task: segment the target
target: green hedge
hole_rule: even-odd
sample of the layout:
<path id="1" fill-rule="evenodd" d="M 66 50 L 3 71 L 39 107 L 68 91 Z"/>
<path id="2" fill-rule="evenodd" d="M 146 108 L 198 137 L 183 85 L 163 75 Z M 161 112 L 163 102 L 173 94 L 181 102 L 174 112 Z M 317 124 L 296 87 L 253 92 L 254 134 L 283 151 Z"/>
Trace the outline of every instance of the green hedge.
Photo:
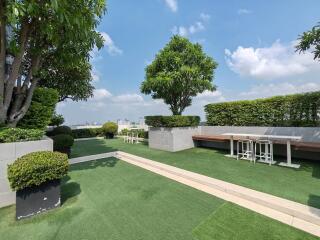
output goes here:
<path id="1" fill-rule="evenodd" d="M 172 116 L 146 116 L 145 118 L 145 122 L 148 126 L 157 127 L 170 127 L 168 128 L 177 127 L 181 127 L 198 126 L 200 121 L 200 117 L 198 116 L 188 116 L 174 115 Z"/>
<path id="2" fill-rule="evenodd" d="M 8 166 L 8 177 L 12 190 L 17 191 L 28 187 L 37 186 L 47 181 L 51 180 L 60 179 L 67 174 L 69 165 L 67 155 L 65 154 L 54 152 L 44 151 L 42 152 L 36 152 L 25 155 L 18 159 L 12 164 Z"/>
<path id="3" fill-rule="evenodd" d="M 75 139 L 80 138 L 89 138 L 93 137 L 102 136 L 103 132 L 102 133 L 102 128 L 87 128 L 83 129 L 73 129 L 72 131 L 72 135 Z"/>
<path id="4" fill-rule="evenodd" d="M 299 94 L 283 96 L 279 96 L 263 99 L 229 102 L 209 104 L 205 106 L 205 109 L 208 125 L 225 126 L 264 126 L 299 127 L 316 127 L 320 126 L 320 92 L 310 92 L 312 93 Z"/>
<path id="5" fill-rule="evenodd" d="M 11 128 L 2 128 L 4 129 L 0 129 L 0 143 L 20 142 L 25 141 L 33 141 L 42 139 L 43 135 L 44 137 L 44 132 L 43 130 L 35 129 L 29 129 Z"/>
<path id="6" fill-rule="evenodd" d="M 26 114 L 22 120 L 18 122 L 18 127 L 28 129 L 44 129 L 48 126 L 51 121 L 55 109 L 56 103 L 57 105 L 59 95 L 57 91 L 53 89 L 43 88 L 37 88 L 34 93 L 31 104 Z"/>

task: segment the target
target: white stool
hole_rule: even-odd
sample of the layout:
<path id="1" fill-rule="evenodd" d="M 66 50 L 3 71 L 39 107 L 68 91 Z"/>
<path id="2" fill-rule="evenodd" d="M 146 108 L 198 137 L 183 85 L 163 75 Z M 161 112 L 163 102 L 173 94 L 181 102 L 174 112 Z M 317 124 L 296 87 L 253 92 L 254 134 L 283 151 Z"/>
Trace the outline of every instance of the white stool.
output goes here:
<path id="1" fill-rule="evenodd" d="M 254 154 L 253 149 L 253 141 L 249 139 L 240 139 L 242 140 L 238 140 L 237 145 L 237 160 L 239 160 L 239 156 L 241 160 L 242 159 L 253 161 L 255 162 Z M 241 152 L 240 149 L 240 144 L 241 146 Z"/>
<path id="2" fill-rule="evenodd" d="M 273 142 L 269 140 L 264 140 L 260 139 L 255 142 L 255 158 L 259 158 L 258 162 L 266 163 L 270 165 L 277 163 L 273 160 Z M 258 149 L 259 147 L 259 151 L 258 153 Z"/>

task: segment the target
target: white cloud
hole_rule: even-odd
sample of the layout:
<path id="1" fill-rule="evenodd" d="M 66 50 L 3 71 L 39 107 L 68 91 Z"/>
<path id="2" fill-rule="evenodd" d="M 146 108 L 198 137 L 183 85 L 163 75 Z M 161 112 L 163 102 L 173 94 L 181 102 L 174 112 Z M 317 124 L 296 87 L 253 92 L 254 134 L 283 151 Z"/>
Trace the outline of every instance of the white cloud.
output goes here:
<path id="1" fill-rule="evenodd" d="M 240 15 L 249 14 L 253 13 L 252 12 L 251 10 L 246 9 L 242 8 L 244 9 L 238 9 L 237 13 Z"/>
<path id="2" fill-rule="evenodd" d="M 320 80 L 317 84 L 317 82 L 308 82 L 304 83 L 300 81 L 292 83 L 290 82 L 279 83 L 261 84 L 260 84 L 253 86 L 249 91 L 245 91 L 240 93 L 238 98 L 243 99 L 249 99 L 262 98 L 280 95 L 285 95 L 289 94 L 302 93 L 306 92 L 319 91 L 320 89 Z"/>
<path id="3" fill-rule="evenodd" d="M 257 48 L 249 47 L 247 48 L 240 46 L 233 52 L 228 49 L 225 50 L 226 60 L 229 67 L 235 72 L 243 76 L 258 79 L 275 79 L 306 74 L 315 71 L 318 75 L 320 72 L 320 64 L 314 60 L 311 52 L 307 52 L 304 54 L 300 54 L 296 52 L 294 47 L 296 43 L 295 42 L 285 45 L 278 40 L 269 47 L 261 48 Z"/>
<path id="4" fill-rule="evenodd" d="M 177 34 L 184 37 L 187 37 L 194 34 L 205 30 L 206 29 L 204 24 L 205 20 L 207 22 L 209 19 L 210 17 L 211 16 L 203 13 L 199 15 L 201 16 L 200 17 L 201 21 L 197 21 L 189 26 L 174 26 L 171 30 L 171 31 L 173 34 Z"/>
<path id="5" fill-rule="evenodd" d="M 177 0 L 165 0 L 166 5 L 169 7 L 172 12 L 177 12 L 178 8 L 178 4 Z"/>
<path id="6" fill-rule="evenodd" d="M 134 93 L 135 94 L 127 94 L 119 95 L 113 98 L 113 102 L 117 103 L 121 103 L 123 104 L 127 103 L 129 104 L 136 103 L 140 103 L 144 102 L 144 100 L 142 96 L 138 94 Z"/>
<path id="7" fill-rule="evenodd" d="M 92 99 L 92 100 L 96 101 L 100 101 L 111 97 L 113 95 L 107 90 L 102 88 L 100 89 L 94 89 L 93 95 L 94 95 Z"/>
<path id="8" fill-rule="evenodd" d="M 201 13 L 200 15 L 200 19 L 203 21 L 208 21 L 212 18 L 211 17 L 210 15 L 205 13 Z"/>
<path id="9" fill-rule="evenodd" d="M 100 76 L 100 72 L 98 72 L 94 67 L 91 71 L 91 76 L 94 83 L 95 83 L 99 82 L 101 77 Z"/>
<path id="10" fill-rule="evenodd" d="M 105 32 L 101 32 L 101 34 L 104 40 L 104 45 L 107 49 L 107 52 L 112 56 L 121 55 L 123 52 L 123 50 L 116 46 L 114 42 L 110 36 Z"/>

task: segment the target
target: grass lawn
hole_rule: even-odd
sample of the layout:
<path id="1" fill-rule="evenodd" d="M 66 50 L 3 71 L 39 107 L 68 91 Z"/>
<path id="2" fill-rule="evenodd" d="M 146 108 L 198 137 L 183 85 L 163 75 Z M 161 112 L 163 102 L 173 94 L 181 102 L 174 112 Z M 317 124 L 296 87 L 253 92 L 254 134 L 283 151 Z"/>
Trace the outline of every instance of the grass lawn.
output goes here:
<path id="1" fill-rule="evenodd" d="M 202 174 L 246 187 L 271 194 L 315 207 L 320 208 L 320 164 L 312 162 L 302 162 L 302 167 L 299 169 L 293 169 L 277 166 L 271 166 L 258 163 L 254 165 L 247 161 L 238 161 L 224 156 L 225 153 L 211 149 L 200 148 L 196 148 L 174 153 L 151 149 L 145 144 L 135 144 L 135 145 L 123 143 L 122 139 L 115 139 L 113 140 L 96 140 L 80 141 L 75 143 L 72 152 L 73 157 L 82 156 L 112 151 L 119 150 L 140 156 Z"/>
<path id="2" fill-rule="evenodd" d="M 170 180 L 140 168 L 113 158 L 78 164 L 71 166 L 69 176 L 64 179 L 62 187 L 63 204 L 61 208 L 33 218 L 16 222 L 14 218 L 14 206 L 0 209 L 0 238 L 6 240 L 14 240 L 18 239 L 31 240 L 60 240 L 99 240 L 103 239 L 114 240 L 184 240 L 193 239 L 200 240 L 215 239 L 219 240 L 230 239 L 249 240 L 258 239 L 262 240 L 277 239 L 281 240 L 292 239 L 318 239 L 310 235 L 250 211 L 236 206 L 189 187 Z"/>

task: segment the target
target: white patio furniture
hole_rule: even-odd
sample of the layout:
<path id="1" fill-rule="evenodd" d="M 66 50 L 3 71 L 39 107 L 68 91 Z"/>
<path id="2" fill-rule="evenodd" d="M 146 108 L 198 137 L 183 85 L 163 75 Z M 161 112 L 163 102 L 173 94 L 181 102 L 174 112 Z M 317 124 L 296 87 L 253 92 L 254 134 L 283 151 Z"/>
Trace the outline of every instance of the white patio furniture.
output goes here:
<path id="1" fill-rule="evenodd" d="M 295 168 L 299 168 L 301 164 L 294 164 L 292 163 L 291 154 L 291 141 L 299 141 L 303 138 L 300 136 L 291 136 L 271 135 L 251 134 L 245 133 L 226 133 L 222 134 L 222 135 L 231 137 L 230 138 L 230 155 L 227 156 L 234 157 L 234 137 L 245 137 L 255 139 L 265 139 L 273 141 L 275 140 L 279 140 L 286 141 L 287 149 L 287 162 L 282 162 L 278 165 L 283 166 Z"/>
<path id="2" fill-rule="evenodd" d="M 237 160 L 241 159 L 250 160 L 250 162 L 254 161 L 255 162 L 253 147 L 253 141 L 249 139 L 240 139 L 237 143 Z"/>
<path id="3" fill-rule="evenodd" d="M 273 160 L 273 142 L 270 140 L 259 139 L 255 141 L 255 159 L 258 159 L 258 162 L 265 163 L 269 164 L 271 166 L 272 164 L 276 164 L 276 161 Z"/>

